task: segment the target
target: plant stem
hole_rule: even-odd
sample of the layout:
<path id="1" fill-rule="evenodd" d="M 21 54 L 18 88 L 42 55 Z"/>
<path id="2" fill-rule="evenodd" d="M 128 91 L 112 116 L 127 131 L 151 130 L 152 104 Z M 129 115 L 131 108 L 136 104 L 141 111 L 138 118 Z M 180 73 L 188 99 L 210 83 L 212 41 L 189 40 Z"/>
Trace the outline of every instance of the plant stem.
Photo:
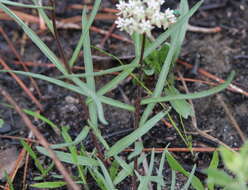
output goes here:
<path id="1" fill-rule="evenodd" d="M 139 126 L 140 117 L 141 107 L 142 92 L 142 88 L 139 84 L 137 90 L 136 99 L 134 105 L 135 106 L 134 121 L 134 129 L 137 129 Z M 142 84 L 144 76 L 143 67 L 143 59 L 145 47 L 146 36 L 144 33 L 142 36 L 142 41 L 140 57 L 139 62 L 140 67 L 138 71 L 138 75 L 137 77 Z M 132 189 L 135 190 L 137 189 L 137 178 L 134 173 L 132 180 Z M 136 156 L 134 159 L 134 170 L 138 171 L 138 159 Z"/>
<path id="2" fill-rule="evenodd" d="M 50 0 L 53 8 L 52 11 L 52 20 L 54 32 L 54 36 L 58 50 L 63 62 L 65 68 L 69 74 L 72 74 L 71 69 L 66 58 L 65 54 L 59 39 L 58 31 L 56 25 L 56 19 L 55 8 L 55 4 L 54 0 Z"/>

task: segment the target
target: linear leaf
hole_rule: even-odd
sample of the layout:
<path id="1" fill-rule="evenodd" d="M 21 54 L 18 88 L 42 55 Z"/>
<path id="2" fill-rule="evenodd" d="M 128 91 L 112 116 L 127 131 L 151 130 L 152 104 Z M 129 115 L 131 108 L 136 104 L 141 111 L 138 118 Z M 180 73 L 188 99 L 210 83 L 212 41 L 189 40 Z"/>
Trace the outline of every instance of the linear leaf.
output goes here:
<path id="1" fill-rule="evenodd" d="M 100 164 L 97 161 L 97 160 L 87 157 L 83 156 L 77 156 L 77 163 L 74 162 L 70 153 L 66 153 L 61 151 L 54 151 L 60 161 L 61 160 L 63 162 L 71 164 L 76 165 L 76 164 L 90 166 L 97 166 Z M 36 149 L 41 153 L 45 155 L 50 157 L 50 156 L 47 150 L 44 148 L 40 146 L 36 146 Z"/>
<path id="2" fill-rule="evenodd" d="M 200 92 L 186 94 L 182 94 L 170 96 L 161 97 L 153 98 L 148 98 L 144 100 L 141 101 L 142 106 L 144 104 L 154 103 L 163 102 L 174 100 L 187 99 L 193 99 L 202 98 L 219 92 L 223 90 L 228 87 L 229 83 L 230 84 L 234 77 L 235 73 L 236 72 L 232 71 L 225 83 L 222 84 L 216 87 L 212 88 L 211 89 Z"/>
<path id="3" fill-rule="evenodd" d="M 137 129 L 133 132 L 120 140 L 112 146 L 109 150 L 106 155 L 108 157 L 114 156 L 116 155 L 129 146 L 133 143 L 139 138 L 145 134 L 161 119 L 168 113 L 168 111 L 166 112 L 160 112 L 153 117 L 144 124 L 144 126 L 142 126 Z"/>

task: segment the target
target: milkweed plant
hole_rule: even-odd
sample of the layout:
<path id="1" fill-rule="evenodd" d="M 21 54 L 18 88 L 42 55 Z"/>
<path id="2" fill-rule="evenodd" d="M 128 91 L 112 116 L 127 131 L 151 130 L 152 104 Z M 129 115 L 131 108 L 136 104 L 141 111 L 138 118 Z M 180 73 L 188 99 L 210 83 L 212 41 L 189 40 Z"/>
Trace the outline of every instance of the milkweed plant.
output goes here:
<path id="1" fill-rule="evenodd" d="M 61 75 L 52 77 L 42 74 L 20 71 L 10 71 L 17 74 L 24 75 L 43 80 L 71 91 L 85 97 L 84 103 L 89 112 L 86 125 L 82 127 L 81 131 L 73 141 L 68 132 L 69 126 L 56 126 L 53 122 L 41 115 L 34 114 L 30 111 L 25 112 L 43 121 L 53 128 L 61 128 L 61 133 L 64 140 L 63 144 L 55 144 L 51 146 L 61 161 L 65 163 L 77 166 L 78 174 L 74 174 L 74 179 L 86 189 L 90 189 L 89 180 L 94 179 L 99 188 L 105 190 L 120 188 L 132 179 L 133 189 L 149 189 L 153 188 L 160 189 L 166 186 L 163 174 L 164 163 L 166 159 L 172 169 L 171 189 L 175 189 L 175 170 L 189 178 L 183 189 L 188 189 L 191 184 L 196 190 L 204 190 L 204 185 L 194 174 L 195 168 L 189 173 L 174 159 L 170 153 L 164 151 L 158 165 L 155 161 L 155 150 L 150 154 L 142 152 L 143 146 L 142 137 L 150 131 L 162 119 L 170 116 L 170 110 L 174 109 L 177 113 L 185 119 L 190 115 L 194 114 L 190 105 L 186 100 L 204 97 L 218 92 L 226 88 L 233 78 L 233 72 L 224 83 L 205 91 L 187 94 L 180 93 L 175 87 L 171 76 L 185 36 L 189 19 L 201 5 L 201 0 L 190 9 L 187 0 L 181 0 L 178 10 L 172 10 L 168 8 L 162 11 L 162 6 L 167 2 L 163 0 L 137 0 L 121 1 L 116 5 L 118 17 L 115 22 L 118 29 L 128 33 L 133 41 L 135 52 L 135 58 L 126 64 L 110 53 L 97 49 L 116 60 L 121 65 L 98 72 L 94 71 L 89 30 L 101 4 L 101 0 L 95 0 L 93 8 L 89 15 L 86 6 L 82 13 L 82 30 L 80 38 L 68 62 L 62 63 L 57 56 L 26 23 L 11 10 L 11 5 L 37 9 L 39 14 L 43 19 L 51 33 L 55 35 L 55 27 L 47 14 L 52 8 L 42 6 L 42 1 L 32 0 L 33 6 L 5 0 L 0 0 L 0 9 L 16 21 L 27 35 L 55 67 L 60 71 Z M 110 145 L 101 134 L 100 123 L 107 126 L 108 122 L 103 109 L 105 104 L 134 113 L 134 130 L 116 142 Z M 134 105 L 107 96 L 107 93 L 115 89 L 123 81 L 130 75 L 133 76 L 138 86 Z M 157 75 L 154 79 L 154 90 L 149 90 L 144 81 L 144 61 L 152 66 L 159 65 L 156 69 Z M 38 188 L 52 188 L 66 185 L 58 175 L 52 175 L 53 181 L 37 183 L 31 186 Z M 81 50 L 83 50 L 85 72 L 74 74 L 71 69 L 76 63 Z M 95 78 L 104 76 L 113 72 L 120 72 L 98 90 L 96 87 Z M 91 133 L 98 144 L 92 152 L 86 151 L 84 144 L 86 138 Z M 35 146 L 38 152 L 49 157 L 47 150 L 40 146 Z M 122 155 L 124 149 L 134 146 L 134 153 Z M 54 166 L 50 166 L 48 172 L 44 172 L 36 178 L 42 180 Z M 153 113 L 154 107 L 159 104 L 163 107 L 158 113 Z M 153 29 L 162 28 L 163 32 L 154 34 Z M 189 143 L 182 133 L 181 136 L 188 147 Z M 149 96 L 142 98 L 143 89 Z M 173 126 L 180 132 L 173 120 Z M 31 156 L 37 162 L 38 156 Z M 0 72 L 11 72 L 2 69 Z M 165 102 L 171 106 L 163 106 Z M 60 151 L 61 147 L 68 151 Z M 140 172 L 143 167 L 143 172 Z"/>

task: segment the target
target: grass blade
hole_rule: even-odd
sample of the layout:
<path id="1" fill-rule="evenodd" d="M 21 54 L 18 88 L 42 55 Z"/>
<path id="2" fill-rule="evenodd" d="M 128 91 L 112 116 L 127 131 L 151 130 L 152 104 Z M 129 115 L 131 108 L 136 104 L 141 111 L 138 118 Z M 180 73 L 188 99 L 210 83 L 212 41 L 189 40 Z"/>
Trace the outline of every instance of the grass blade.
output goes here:
<path id="1" fill-rule="evenodd" d="M 86 126 L 85 126 L 76 138 L 75 140 L 69 143 L 65 143 L 53 145 L 50 146 L 51 149 L 58 149 L 67 147 L 71 146 L 75 145 L 74 146 L 82 142 L 87 136 L 89 132 L 90 128 Z"/>
<path id="2" fill-rule="evenodd" d="M 77 45 L 70 60 L 69 61 L 69 65 L 72 67 L 74 64 L 79 54 L 82 47 L 87 34 L 87 31 L 89 31 L 90 27 L 92 24 L 99 8 L 100 6 L 101 0 L 96 0 L 94 4 L 93 9 L 91 13 L 90 17 L 86 25 L 82 23 L 82 24 L 83 30 Z M 82 22 L 85 20 L 86 20 L 86 10 L 85 8 L 82 14 Z"/>
<path id="3" fill-rule="evenodd" d="M 142 106 L 144 104 L 154 103 L 163 102 L 174 100 L 187 99 L 193 99 L 202 98 L 219 92 L 223 90 L 228 87 L 228 86 L 234 78 L 235 73 L 233 70 L 229 76 L 225 83 L 222 84 L 216 87 L 212 88 L 211 89 L 200 92 L 187 94 L 182 94 L 170 96 L 161 97 L 153 98 L 148 98 L 142 101 L 141 102 Z"/>
<path id="4" fill-rule="evenodd" d="M 98 166 L 99 164 L 95 159 L 83 156 L 77 156 L 77 163 L 74 162 L 72 158 L 70 153 L 66 153 L 61 151 L 54 151 L 60 161 L 61 160 L 63 162 L 76 165 L 76 164 L 88 166 Z M 40 146 L 36 146 L 36 149 L 41 153 L 45 155 L 50 157 L 50 156 L 46 149 Z"/>
<path id="5" fill-rule="evenodd" d="M 36 5 L 24 4 L 20 3 L 7 0 L 0 0 L 0 4 L 1 3 L 12 6 L 20 7 L 31 8 L 46 9 L 51 10 L 52 8 L 53 7 L 45 6 L 40 6 Z"/>
<path id="6" fill-rule="evenodd" d="M 194 175 L 196 167 L 196 165 L 194 165 L 192 170 L 186 183 L 183 187 L 182 190 L 187 190 L 189 187 L 192 181 L 192 179 Z"/>
<path id="7" fill-rule="evenodd" d="M 161 119 L 168 113 L 168 111 L 166 112 L 161 112 L 157 114 L 145 123 L 145 125 L 140 127 L 134 131 L 130 134 L 126 136 L 113 145 L 109 150 L 106 155 L 108 157 L 114 156 L 116 155 L 129 146 L 133 143 L 139 138 L 145 134 Z"/>
<path id="8" fill-rule="evenodd" d="M 42 182 L 29 185 L 34 188 L 43 188 L 52 189 L 62 187 L 66 185 L 67 183 L 63 181 L 58 181 L 54 182 L 55 181 L 51 182 Z"/>

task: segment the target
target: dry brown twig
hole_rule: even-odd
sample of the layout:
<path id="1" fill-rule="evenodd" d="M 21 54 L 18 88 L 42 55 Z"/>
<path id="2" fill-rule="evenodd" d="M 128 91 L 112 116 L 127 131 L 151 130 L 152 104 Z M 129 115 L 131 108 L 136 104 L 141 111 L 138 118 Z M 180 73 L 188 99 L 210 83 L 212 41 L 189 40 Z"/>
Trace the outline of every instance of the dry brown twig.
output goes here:
<path id="1" fill-rule="evenodd" d="M 224 110 L 230 121 L 232 125 L 236 130 L 240 137 L 244 144 L 244 142 L 245 142 L 247 138 L 245 134 L 242 131 L 236 120 L 230 110 L 227 105 L 224 101 L 222 96 L 218 94 L 217 97 L 217 98 L 219 101 Z"/>
<path id="2" fill-rule="evenodd" d="M 10 74 L 16 81 L 19 85 L 30 98 L 36 105 L 39 109 L 39 110 L 43 110 L 43 106 L 42 105 L 37 98 L 36 98 L 25 84 L 15 73 L 11 72 L 10 73 Z M 5 62 L 0 55 L 0 63 L 3 67 L 5 70 L 12 71 L 12 70 Z"/>

